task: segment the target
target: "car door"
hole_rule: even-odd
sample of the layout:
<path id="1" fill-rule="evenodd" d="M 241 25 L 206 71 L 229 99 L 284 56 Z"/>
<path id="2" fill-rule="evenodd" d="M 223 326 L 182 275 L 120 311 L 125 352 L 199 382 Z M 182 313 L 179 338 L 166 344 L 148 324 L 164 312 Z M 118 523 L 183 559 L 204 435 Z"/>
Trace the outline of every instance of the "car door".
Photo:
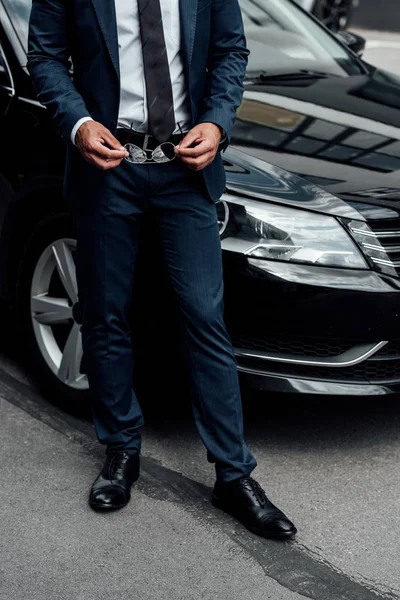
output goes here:
<path id="1" fill-rule="evenodd" d="M 0 297 L 11 304 L 13 303 L 19 265 L 27 243 L 38 223 L 50 213 L 55 214 L 65 211 L 62 201 L 62 186 L 65 158 L 65 145 L 55 132 L 47 112 L 37 99 L 31 79 L 26 68 L 28 28 L 31 0 L 0 0 L 0 47 L 1 51 L 0 74 L 0 276 Z"/>
<path id="2" fill-rule="evenodd" d="M 47 113 L 37 100 L 31 79 L 26 68 L 29 18 L 32 0 L 0 0 L 0 8 L 1 40 L 4 47 L 3 55 L 9 62 L 9 72 L 13 81 L 12 84 L 4 85 L 2 93 L 6 97 L 2 100 L 1 111 L 5 116 L 1 129 L 2 144 L 7 149 L 0 164 L 0 169 L 6 173 L 16 191 L 28 183 L 32 186 L 40 185 L 40 181 L 46 178 L 48 186 L 49 178 L 54 177 L 61 184 L 64 168 L 65 146 L 55 133 Z"/>
<path id="3" fill-rule="evenodd" d="M 0 45 L 0 114 L 2 119 L 5 115 L 15 94 L 14 84 L 10 69 L 6 59 L 4 51 L 1 42 Z"/>
<path id="4" fill-rule="evenodd" d="M 5 149 L 7 136 L 6 131 L 8 114 L 15 97 L 15 86 L 14 81 L 9 64 L 6 57 L 2 41 L 0 39 L 0 129 L 2 142 L 0 145 L 0 173 L 3 172 L 6 159 L 6 151 Z M 4 202 L 0 201 L 0 212 L 2 203 Z"/>

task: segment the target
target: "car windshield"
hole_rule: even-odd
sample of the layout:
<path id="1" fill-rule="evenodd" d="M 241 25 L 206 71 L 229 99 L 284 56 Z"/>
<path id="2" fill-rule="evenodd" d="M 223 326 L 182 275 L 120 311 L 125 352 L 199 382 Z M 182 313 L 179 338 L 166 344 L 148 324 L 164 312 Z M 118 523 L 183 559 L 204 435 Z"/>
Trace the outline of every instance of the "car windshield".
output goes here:
<path id="1" fill-rule="evenodd" d="M 21 42 L 27 52 L 28 38 L 28 33 L 29 17 L 33 0 L 3 0 L 3 4 L 7 12 Z"/>
<path id="2" fill-rule="evenodd" d="M 248 46 L 251 52 L 248 69 L 249 73 L 262 72 L 277 74 L 303 70 L 343 76 L 362 72 L 358 60 L 308 15 L 290 0 L 239 0 L 243 15 Z M 24 48 L 27 49 L 28 23 L 32 0 L 2 0 Z"/>
<path id="3" fill-rule="evenodd" d="M 311 17 L 290 0 L 239 0 L 243 16 L 248 46 L 251 52 L 249 59 L 248 73 L 262 72 L 275 74 L 301 71 L 305 70 L 344 77 L 362 72 L 359 61 L 340 43 Z"/>

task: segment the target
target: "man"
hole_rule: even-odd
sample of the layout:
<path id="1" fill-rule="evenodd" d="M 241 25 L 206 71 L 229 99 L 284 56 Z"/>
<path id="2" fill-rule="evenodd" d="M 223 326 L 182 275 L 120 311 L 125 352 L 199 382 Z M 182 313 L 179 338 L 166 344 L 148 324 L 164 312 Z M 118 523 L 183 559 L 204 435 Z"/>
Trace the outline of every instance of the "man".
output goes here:
<path id="1" fill-rule="evenodd" d="M 289 539 L 297 533 L 294 525 L 268 500 L 260 485 L 249 476 L 257 463 L 244 442 L 241 403 L 235 358 L 223 320 L 223 289 L 221 251 L 215 205 L 224 190 L 225 178 L 220 151 L 227 146 L 243 91 L 242 82 L 247 62 L 247 52 L 238 0 L 33 0 L 30 28 L 28 66 L 41 102 L 47 107 L 58 130 L 68 146 L 64 192 L 70 203 L 77 227 L 77 268 L 84 357 L 90 385 L 94 395 L 94 422 L 99 441 L 107 447 L 105 464 L 91 490 L 89 501 L 93 509 L 118 509 L 129 503 L 131 487 L 139 477 L 142 413 L 132 387 L 132 347 L 127 315 L 132 296 L 135 261 L 143 216 L 151 211 L 160 232 L 164 257 L 180 313 L 182 336 L 193 386 L 195 422 L 211 462 L 215 463 L 217 479 L 211 500 L 214 505 L 238 518 L 250 530 L 262 536 Z M 70 57 L 73 65 L 73 81 L 70 75 Z"/>

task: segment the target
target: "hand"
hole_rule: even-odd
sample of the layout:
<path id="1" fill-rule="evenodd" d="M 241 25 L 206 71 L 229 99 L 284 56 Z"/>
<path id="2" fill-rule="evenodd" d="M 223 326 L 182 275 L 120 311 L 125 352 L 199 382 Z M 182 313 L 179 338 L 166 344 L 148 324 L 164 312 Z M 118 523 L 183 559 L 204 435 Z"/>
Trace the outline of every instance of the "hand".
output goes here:
<path id="1" fill-rule="evenodd" d="M 119 166 L 124 157 L 129 155 L 126 149 L 122 147 L 120 143 L 112 134 L 109 130 L 100 123 L 92 120 L 83 123 L 79 128 L 76 134 L 75 143 L 85 160 L 90 163 L 103 170 L 108 170 Z"/>
<path id="2" fill-rule="evenodd" d="M 191 129 L 179 145 L 175 149 L 176 154 L 180 157 L 183 163 L 193 170 L 200 171 L 213 162 L 219 147 L 221 139 L 221 129 L 215 124 L 206 122 L 198 125 Z M 196 145 L 193 147 L 189 146 Z"/>

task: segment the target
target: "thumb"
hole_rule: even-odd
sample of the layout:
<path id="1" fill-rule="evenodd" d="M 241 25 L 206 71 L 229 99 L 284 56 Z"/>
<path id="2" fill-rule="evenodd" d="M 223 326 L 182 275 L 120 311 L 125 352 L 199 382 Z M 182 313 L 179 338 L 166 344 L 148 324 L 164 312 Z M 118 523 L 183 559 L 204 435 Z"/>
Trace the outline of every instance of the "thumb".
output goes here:
<path id="1" fill-rule="evenodd" d="M 120 142 L 107 130 L 105 130 L 105 132 L 101 134 L 104 140 L 111 149 L 116 150 L 122 150 L 123 148 Z"/>
<path id="2" fill-rule="evenodd" d="M 200 136 L 198 131 L 195 131 L 195 129 L 191 129 L 186 135 L 179 145 L 178 149 L 181 148 L 189 148 L 192 144 L 198 140 Z"/>

